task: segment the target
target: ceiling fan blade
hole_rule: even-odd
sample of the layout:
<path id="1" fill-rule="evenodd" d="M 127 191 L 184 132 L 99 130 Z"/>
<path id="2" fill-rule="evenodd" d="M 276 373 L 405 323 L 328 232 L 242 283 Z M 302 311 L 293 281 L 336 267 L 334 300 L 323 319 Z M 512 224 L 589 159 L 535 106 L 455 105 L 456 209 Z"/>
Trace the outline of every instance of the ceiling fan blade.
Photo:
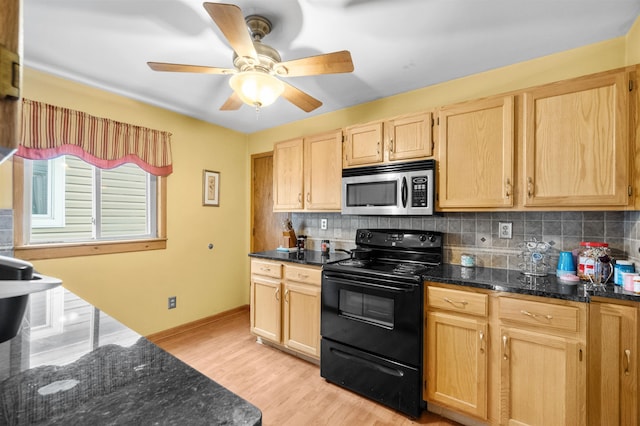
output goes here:
<path id="1" fill-rule="evenodd" d="M 238 6 L 231 4 L 204 2 L 203 6 L 220 29 L 237 55 L 241 57 L 249 57 L 257 59 L 257 54 L 250 35 L 243 15 L 241 10 Z"/>
<path id="2" fill-rule="evenodd" d="M 178 72 L 204 73 L 207 74 L 233 74 L 237 71 L 233 69 L 194 65 L 178 64 L 169 63 L 153 62 L 147 62 L 148 66 L 153 70 L 157 71 Z"/>
<path id="3" fill-rule="evenodd" d="M 242 106 L 243 102 L 236 92 L 232 92 L 231 96 L 229 97 L 221 107 L 220 110 L 223 111 L 237 110 L 238 109 Z"/>
<path id="4" fill-rule="evenodd" d="M 278 65 L 283 66 L 287 69 L 288 73 L 282 76 L 303 76 L 325 74 L 353 72 L 354 68 L 350 52 L 345 50 L 321 55 L 308 57 L 290 61 L 282 62 Z"/>
<path id="5" fill-rule="evenodd" d="M 306 112 L 310 112 L 316 109 L 322 105 L 322 102 L 316 99 L 304 92 L 285 82 L 284 82 L 284 91 L 282 94 L 283 97 L 293 104 L 300 108 Z"/>

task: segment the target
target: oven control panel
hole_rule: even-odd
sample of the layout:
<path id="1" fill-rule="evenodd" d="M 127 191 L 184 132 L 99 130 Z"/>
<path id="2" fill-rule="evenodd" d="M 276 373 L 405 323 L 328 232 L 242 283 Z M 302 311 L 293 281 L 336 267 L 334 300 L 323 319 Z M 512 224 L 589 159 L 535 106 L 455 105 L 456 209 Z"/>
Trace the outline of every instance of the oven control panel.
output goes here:
<path id="1" fill-rule="evenodd" d="M 379 247 L 415 249 L 426 248 L 438 248 L 442 247 L 442 233 L 437 231 L 417 230 L 402 230 L 380 229 L 359 229 L 356 233 L 356 244 L 371 247 Z"/>

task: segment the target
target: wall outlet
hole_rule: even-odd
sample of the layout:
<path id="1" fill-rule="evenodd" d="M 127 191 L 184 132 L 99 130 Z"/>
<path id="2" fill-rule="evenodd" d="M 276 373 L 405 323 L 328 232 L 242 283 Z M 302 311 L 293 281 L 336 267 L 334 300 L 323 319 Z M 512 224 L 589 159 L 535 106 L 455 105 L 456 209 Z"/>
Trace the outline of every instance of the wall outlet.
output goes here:
<path id="1" fill-rule="evenodd" d="M 328 225 L 328 220 L 326 218 L 322 218 L 320 221 L 320 226 L 321 230 L 326 230 Z"/>
<path id="2" fill-rule="evenodd" d="M 168 298 L 168 309 L 172 309 L 176 308 L 177 304 L 177 300 L 176 296 L 172 296 Z"/>
<path id="3" fill-rule="evenodd" d="M 511 239 L 512 237 L 512 223 L 510 222 L 499 222 L 499 238 L 502 239 Z"/>

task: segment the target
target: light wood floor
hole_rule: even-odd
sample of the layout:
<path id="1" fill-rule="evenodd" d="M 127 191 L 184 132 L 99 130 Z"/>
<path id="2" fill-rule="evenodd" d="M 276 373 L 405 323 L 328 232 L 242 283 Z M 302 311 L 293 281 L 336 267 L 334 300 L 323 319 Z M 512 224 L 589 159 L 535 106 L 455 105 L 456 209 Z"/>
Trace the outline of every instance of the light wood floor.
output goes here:
<path id="1" fill-rule="evenodd" d="M 209 324 L 172 336 L 154 339 L 157 344 L 207 376 L 257 406 L 262 412 L 264 426 L 296 425 L 379 425 L 458 425 L 434 414 L 424 412 L 421 418 L 413 421 L 395 411 L 325 381 L 320 375 L 318 366 L 266 345 L 258 344 L 249 331 L 249 313 L 247 309 Z"/>

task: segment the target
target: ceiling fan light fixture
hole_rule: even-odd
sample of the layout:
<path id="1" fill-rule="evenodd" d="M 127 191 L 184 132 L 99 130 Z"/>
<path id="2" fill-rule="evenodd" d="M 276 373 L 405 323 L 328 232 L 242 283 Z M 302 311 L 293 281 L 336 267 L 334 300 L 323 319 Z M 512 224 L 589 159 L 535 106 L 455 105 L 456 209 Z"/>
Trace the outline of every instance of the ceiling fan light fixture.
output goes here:
<path id="1" fill-rule="evenodd" d="M 268 73 L 257 71 L 243 71 L 232 76 L 229 81 L 231 88 L 236 92 L 243 102 L 251 106 L 258 107 L 264 107 L 272 104 L 284 91 L 284 83 Z"/>

